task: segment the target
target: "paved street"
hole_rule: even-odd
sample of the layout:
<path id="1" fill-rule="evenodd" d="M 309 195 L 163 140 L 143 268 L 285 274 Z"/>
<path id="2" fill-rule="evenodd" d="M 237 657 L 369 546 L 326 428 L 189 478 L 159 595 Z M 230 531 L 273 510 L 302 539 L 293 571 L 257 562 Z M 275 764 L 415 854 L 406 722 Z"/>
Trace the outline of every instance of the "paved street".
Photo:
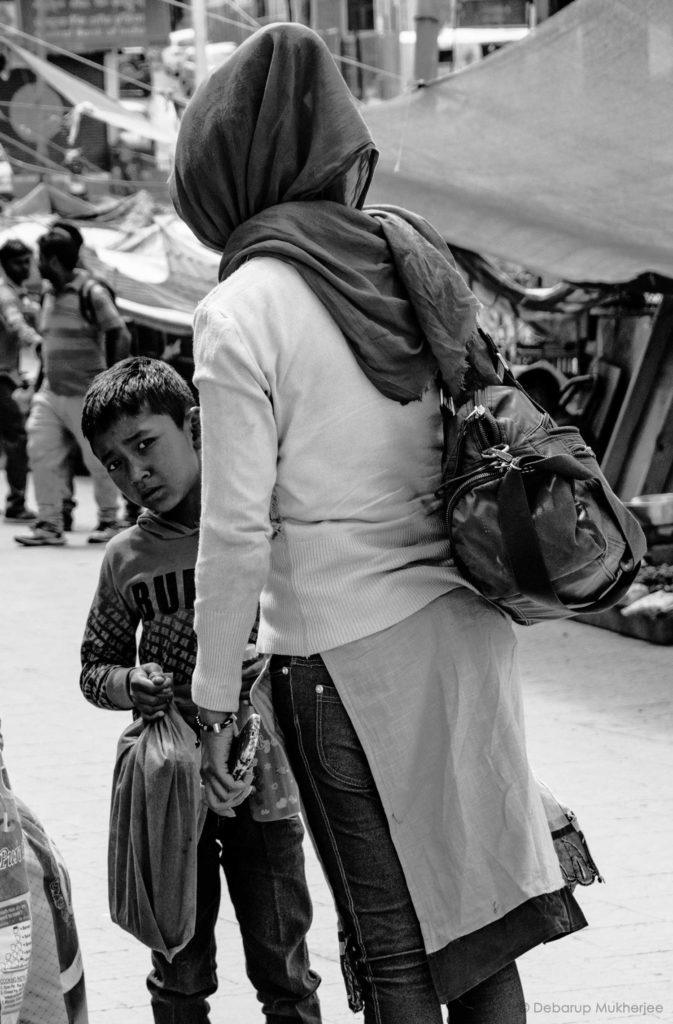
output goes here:
<path id="1" fill-rule="evenodd" d="M 530 755 L 536 771 L 577 814 L 607 884 L 580 890 L 579 899 L 591 926 L 583 932 L 533 951 L 521 959 L 520 965 L 533 1024 L 673 1021 L 673 745 L 673 659 L 671 650 L 577 623 L 557 622 L 520 630 Z M 106 713 L 87 704 L 78 690 L 79 644 L 103 549 L 85 543 L 95 519 L 89 479 L 77 479 L 76 529 L 66 548 L 22 549 L 12 539 L 20 529 L 0 522 L 0 564 L 2 568 L 1 685 L 0 708 L 6 763 L 14 789 L 39 816 L 69 865 L 85 971 L 91 1024 L 152 1024 L 144 980 L 148 951 L 110 922 L 107 906 L 106 844 L 110 786 L 117 737 L 128 720 L 126 713 Z M 339 972 L 334 916 L 329 895 L 312 852 L 307 847 L 308 873 L 316 909 L 310 939 L 314 965 L 324 979 L 321 989 L 325 1024 L 344 1024 L 362 1019 L 349 1014 Z M 231 905 L 224 902 L 219 922 L 219 991 L 212 1001 L 212 1024 L 253 1024 L 262 1018 L 244 971 Z"/>

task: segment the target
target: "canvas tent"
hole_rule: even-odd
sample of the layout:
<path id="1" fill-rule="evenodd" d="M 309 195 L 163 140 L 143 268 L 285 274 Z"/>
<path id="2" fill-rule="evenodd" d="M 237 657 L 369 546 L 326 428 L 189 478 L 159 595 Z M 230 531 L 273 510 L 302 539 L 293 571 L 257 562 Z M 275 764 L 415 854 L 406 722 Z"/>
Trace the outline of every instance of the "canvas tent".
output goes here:
<path id="1" fill-rule="evenodd" d="M 630 353 L 620 350 L 619 330 L 609 351 L 601 349 L 597 373 L 622 371 L 623 393 L 601 431 L 605 445 L 601 466 L 619 496 L 673 490 L 673 402 L 670 385 L 673 375 L 673 7 L 671 0 L 576 0 L 520 41 L 454 75 L 389 102 L 363 111 L 381 155 L 368 201 L 400 204 L 424 214 L 450 242 L 462 268 L 479 273 L 478 259 L 490 257 L 518 264 L 554 280 L 606 287 L 635 282 L 646 292 L 668 292 L 649 327 L 635 328 Z M 509 295 L 510 283 L 491 278 L 491 294 Z M 523 309 L 514 294 L 514 308 Z"/>
<path id="2" fill-rule="evenodd" d="M 66 218 L 76 224 L 82 232 L 86 247 L 82 260 L 92 272 L 108 281 L 115 290 L 119 307 L 124 316 L 140 325 L 177 335 L 191 336 L 193 311 L 197 303 L 217 281 L 219 255 L 199 244 L 176 215 L 158 207 L 149 194 L 141 191 L 130 197 L 118 199 L 111 197 L 99 205 L 74 198 L 52 186 L 40 184 L 30 193 L 6 207 L 0 220 L 0 242 L 17 236 L 32 247 L 55 219 Z"/>
<path id="3" fill-rule="evenodd" d="M 427 216 L 457 250 L 505 259 L 559 280 L 589 284 L 618 284 L 652 273 L 673 282 L 673 4 L 670 0 L 576 0 L 520 41 L 454 75 L 396 99 L 362 108 L 381 154 L 368 201 L 404 205 Z M 151 319 L 170 320 L 171 303 L 180 329 L 185 332 L 195 301 L 217 280 L 217 256 L 198 244 L 171 214 L 160 226 L 150 217 L 152 243 L 164 262 L 148 264 L 148 236 L 136 236 L 129 223 L 110 245 L 102 238 L 99 252 L 114 275 L 121 300 L 151 308 Z M 112 226 L 125 209 L 112 201 L 112 211 L 86 203 L 74 210 L 72 197 L 50 195 L 51 212 Z M 9 229 L 13 218 L 32 215 L 18 203 L 5 210 L 4 221 Z M 130 254 L 124 274 L 123 252 Z"/>
<path id="4" fill-rule="evenodd" d="M 391 101 L 362 109 L 381 155 L 367 202 L 384 202 L 407 206 L 426 216 L 452 244 L 473 252 L 503 258 L 565 281 L 601 283 L 625 282 L 651 272 L 673 280 L 673 3 L 669 0 L 576 0 L 521 41 L 454 75 Z"/>

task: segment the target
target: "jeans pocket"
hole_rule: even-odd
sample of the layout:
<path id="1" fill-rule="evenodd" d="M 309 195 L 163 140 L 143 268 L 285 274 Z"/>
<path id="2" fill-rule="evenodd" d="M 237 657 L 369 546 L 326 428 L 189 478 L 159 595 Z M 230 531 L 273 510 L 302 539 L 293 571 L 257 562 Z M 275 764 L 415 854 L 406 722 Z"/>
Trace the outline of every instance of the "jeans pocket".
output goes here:
<path id="1" fill-rule="evenodd" d="M 317 756 L 322 767 L 329 776 L 340 784 L 352 789 L 365 790 L 374 787 L 373 779 L 366 757 L 351 722 L 335 689 L 330 686 L 318 685 L 315 689 L 315 736 Z"/>

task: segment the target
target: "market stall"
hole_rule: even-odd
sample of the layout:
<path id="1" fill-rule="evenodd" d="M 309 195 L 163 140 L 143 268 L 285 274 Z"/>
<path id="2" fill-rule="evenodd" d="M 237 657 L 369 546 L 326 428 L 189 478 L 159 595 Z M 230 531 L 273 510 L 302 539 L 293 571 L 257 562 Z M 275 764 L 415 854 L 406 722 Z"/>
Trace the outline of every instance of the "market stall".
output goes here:
<path id="1" fill-rule="evenodd" d="M 627 504 L 640 521 L 645 531 L 648 542 L 648 552 L 637 578 L 621 603 L 608 611 L 592 615 L 578 616 L 579 620 L 599 627 L 613 630 L 625 635 L 661 644 L 673 644 L 673 493 L 639 495 Z"/>

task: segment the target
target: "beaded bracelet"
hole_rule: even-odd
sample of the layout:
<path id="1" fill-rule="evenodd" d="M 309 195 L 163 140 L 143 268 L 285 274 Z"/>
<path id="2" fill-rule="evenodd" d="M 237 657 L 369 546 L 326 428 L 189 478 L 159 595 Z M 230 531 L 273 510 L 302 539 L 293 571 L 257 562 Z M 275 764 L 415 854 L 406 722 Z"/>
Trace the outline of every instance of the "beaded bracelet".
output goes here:
<path id="1" fill-rule="evenodd" d="M 196 717 L 196 724 L 202 732 L 219 734 L 220 733 L 230 726 L 235 724 L 237 720 L 237 715 L 233 712 L 226 715 L 220 722 L 216 722 L 211 725 L 203 723 L 198 714 Z"/>

